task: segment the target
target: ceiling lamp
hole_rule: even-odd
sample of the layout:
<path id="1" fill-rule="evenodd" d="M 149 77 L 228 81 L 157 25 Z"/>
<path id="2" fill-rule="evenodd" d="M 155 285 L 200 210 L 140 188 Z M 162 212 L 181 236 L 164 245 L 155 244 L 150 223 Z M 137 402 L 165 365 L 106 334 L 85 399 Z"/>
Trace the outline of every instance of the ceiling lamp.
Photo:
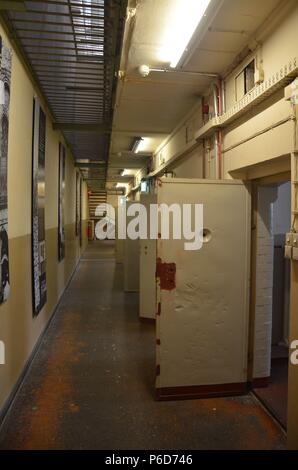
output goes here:
<path id="1" fill-rule="evenodd" d="M 165 32 L 164 37 L 162 42 L 164 45 L 161 52 L 162 58 L 165 62 L 169 62 L 171 68 L 176 68 L 180 60 L 187 48 L 193 36 L 206 12 L 211 0 L 176 0 L 171 3 L 171 8 L 168 19 L 168 26 Z"/>
<path id="2" fill-rule="evenodd" d="M 138 154 L 140 151 L 141 144 L 143 143 L 144 139 L 143 137 L 136 137 L 132 148 L 132 152 L 136 154 Z"/>

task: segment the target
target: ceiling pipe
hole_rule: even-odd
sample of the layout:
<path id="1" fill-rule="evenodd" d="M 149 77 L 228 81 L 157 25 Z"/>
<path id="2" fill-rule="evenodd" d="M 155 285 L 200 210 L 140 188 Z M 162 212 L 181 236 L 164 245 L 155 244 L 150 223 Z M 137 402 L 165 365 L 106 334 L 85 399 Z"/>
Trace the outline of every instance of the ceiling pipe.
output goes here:
<path id="1" fill-rule="evenodd" d="M 135 161 L 141 161 L 140 159 L 142 158 L 143 160 L 148 158 L 152 157 L 153 153 L 151 152 L 141 152 L 141 151 L 136 155 L 134 152 L 130 151 L 122 151 L 117 154 L 112 155 L 114 156 L 114 158 L 120 157 L 118 158 L 125 157 L 131 157 L 135 159 Z"/>
<path id="2" fill-rule="evenodd" d="M 150 66 L 146 65 L 141 65 L 138 69 L 140 75 L 144 78 L 148 77 L 149 76 L 151 72 L 162 73 L 171 73 L 188 75 L 201 76 L 213 78 L 219 78 L 219 75 L 215 73 L 206 72 L 192 71 L 176 69 L 164 68 L 151 68 Z"/>

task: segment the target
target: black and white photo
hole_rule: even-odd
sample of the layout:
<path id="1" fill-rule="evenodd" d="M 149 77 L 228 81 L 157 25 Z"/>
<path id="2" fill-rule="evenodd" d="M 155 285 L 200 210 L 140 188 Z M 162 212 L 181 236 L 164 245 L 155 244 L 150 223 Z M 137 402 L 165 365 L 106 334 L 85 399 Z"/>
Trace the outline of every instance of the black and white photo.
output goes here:
<path id="1" fill-rule="evenodd" d="M 45 304 L 47 299 L 46 272 L 46 257 L 45 234 L 45 156 L 46 134 L 46 117 L 40 105 L 38 98 L 34 98 L 33 125 L 33 136 L 32 189 L 32 246 L 33 280 L 33 315 L 37 316 Z"/>
<path id="2" fill-rule="evenodd" d="M 0 39 L 0 59 L 1 63 L 0 70 L 0 303 L 5 302 L 8 298 L 10 289 L 9 272 L 8 234 L 8 208 L 7 185 L 8 148 L 9 113 L 10 97 L 11 67 L 11 51 L 6 47 L 1 38 Z"/>
<path id="3" fill-rule="evenodd" d="M 59 175 L 58 190 L 59 194 L 58 195 L 58 260 L 61 261 L 65 258 L 65 238 L 64 215 L 64 204 L 65 182 L 65 148 L 60 142 L 59 147 Z"/>

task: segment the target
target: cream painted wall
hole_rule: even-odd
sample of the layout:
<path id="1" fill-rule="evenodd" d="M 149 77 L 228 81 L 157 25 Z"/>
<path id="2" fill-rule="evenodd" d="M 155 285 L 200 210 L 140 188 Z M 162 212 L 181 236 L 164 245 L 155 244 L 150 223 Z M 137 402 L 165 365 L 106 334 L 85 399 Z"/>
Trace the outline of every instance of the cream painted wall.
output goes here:
<path id="1" fill-rule="evenodd" d="M 294 147 L 294 140 L 295 122 L 289 119 L 293 114 L 290 102 L 284 100 L 283 90 L 281 90 L 257 107 L 234 125 L 227 129 L 224 134 L 224 176 L 227 178 L 231 177 L 231 172 L 238 170 L 245 169 L 251 166 L 291 153 Z M 284 122 L 277 126 L 275 125 L 281 121 L 285 121 L 289 118 L 288 122 Z M 265 133 L 260 133 L 267 129 Z M 257 132 L 261 134 L 256 136 Z"/>
<path id="2" fill-rule="evenodd" d="M 41 334 L 45 328 L 76 266 L 82 251 L 86 245 L 87 193 L 86 183 L 83 183 L 83 246 L 79 247 L 79 238 L 75 236 L 75 176 L 76 172 L 72 155 L 68 149 L 66 153 L 65 229 L 66 241 L 66 258 L 58 264 L 57 246 L 58 242 L 58 166 L 59 142 L 65 143 L 61 134 L 53 130 L 50 115 L 40 94 L 33 84 L 15 50 L 13 49 L 8 154 L 8 218 L 10 277 L 11 291 L 7 302 L 0 306 L 0 340 L 5 343 L 6 365 L 0 365 L 0 414 L 6 401 L 12 392 Z M 47 116 L 45 179 L 46 188 L 45 205 L 45 215 L 47 262 L 47 302 L 37 318 L 32 317 L 32 271 L 31 246 L 32 136 L 33 99 L 35 95 L 39 96 Z M 12 47 L 4 31 L 0 25 L 0 34 L 7 45 Z"/>
<path id="3" fill-rule="evenodd" d="M 107 203 L 111 205 L 116 208 L 117 206 L 118 208 L 118 200 L 119 196 L 117 195 L 107 195 Z"/>
<path id="4" fill-rule="evenodd" d="M 203 178 L 203 147 L 199 146 L 192 151 L 180 160 L 174 165 L 170 168 L 174 171 L 175 177 L 180 178 Z"/>
<path id="5" fill-rule="evenodd" d="M 195 144 L 194 135 L 196 130 L 201 127 L 203 123 L 201 102 L 199 102 L 182 121 L 168 138 L 163 142 L 156 152 L 153 159 L 153 169 L 156 170 L 165 163 L 169 161 L 177 156 L 189 153 L 189 147 Z M 180 161 L 179 165 L 181 165 Z"/>

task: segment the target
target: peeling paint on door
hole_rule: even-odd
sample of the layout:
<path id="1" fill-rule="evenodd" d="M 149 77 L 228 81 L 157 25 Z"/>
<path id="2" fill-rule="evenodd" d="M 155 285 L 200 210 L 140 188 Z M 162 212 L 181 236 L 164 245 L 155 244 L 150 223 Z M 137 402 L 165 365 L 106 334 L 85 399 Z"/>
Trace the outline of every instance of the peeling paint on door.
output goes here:
<path id="1" fill-rule="evenodd" d="M 171 291 L 176 289 L 176 264 L 174 263 L 162 263 L 162 261 L 159 257 L 157 260 L 157 264 L 156 277 L 160 279 L 160 286 L 161 290 Z"/>

